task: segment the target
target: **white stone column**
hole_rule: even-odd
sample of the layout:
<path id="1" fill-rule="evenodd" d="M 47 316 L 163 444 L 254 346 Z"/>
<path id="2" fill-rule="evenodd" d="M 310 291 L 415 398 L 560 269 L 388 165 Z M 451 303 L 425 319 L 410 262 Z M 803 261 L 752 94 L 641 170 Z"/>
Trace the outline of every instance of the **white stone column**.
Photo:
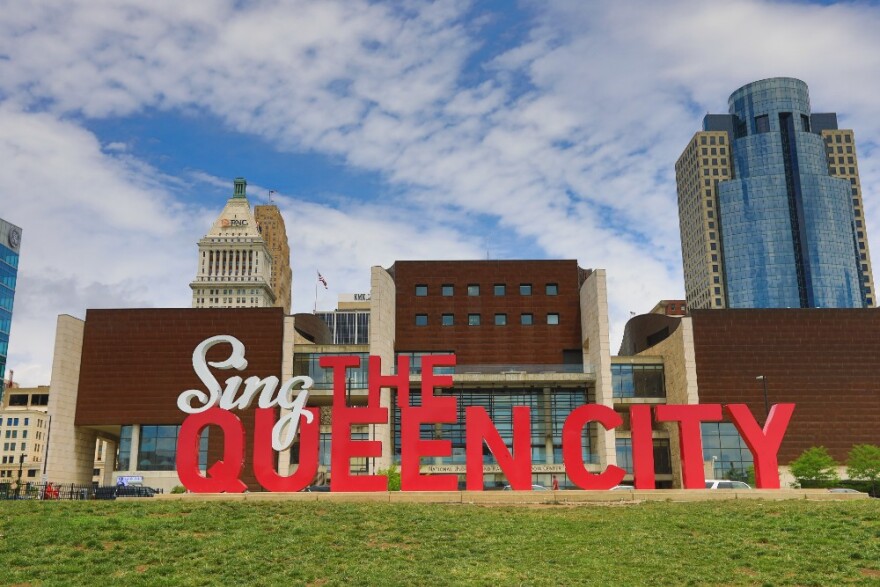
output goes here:
<path id="1" fill-rule="evenodd" d="M 49 481 L 55 483 L 72 483 L 91 485 L 97 432 L 86 428 L 79 428 L 74 426 L 82 350 L 83 334 L 85 322 L 67 315 L 60 315 L 57 321 L 48 410 L 50 425 L 46 463 L 46 474 Z"/>
<path id="2" fill-rule="evenodd" d="M 293 367 L 294 347 L 295 331 L 294 327 L 296 319 L 292 316 L 284 316 L 282 348 L 281 385 L 293 377 Z M 278 453 L 278 458 L 277 469 L 280 475 L 285 476 L 291 474 L 290 457 L 291 449 L 289 448 Z M 279 418 L 291 412 L 283 408 L 279 408 Z"/>
<path id="3" fill-rule="evenodd" d="M 118 448 L 118 440 L 111 440 L 104 437 L 104 466 L 103 475 L 100 484 L 105 486 L 114 484 L 113 476 L 116 464 L 116 456 Z"/>
<path id="4" fill-rule="evenodd" d="M 392 277 L 385 269 L 375 265 L 371 270 L 371 291 L 369 348 L 370 355 L 381 356 L 383 376 L 392 374 L 395 357 L 396 286 Z M 393 441 L 390 422 L 393 415 L 390 389 L 382 389 L 380 397 L 380 405 L 388 408 L 389 424 L 374 425 L 375 439 L 383 442 L 383 456 L 375 460 L 374 470 L 389 468 L 392 462 Z"/>
<path id="5" fill-rule="evenodd" d="M 612 381 L 606 273 L 604 269 L 595 269 L 585 281 L 580 290 L 581 325 L 584 366 L 589 365 L 595 374 L 595 403 L 613 408 L 613 394 Z M 606 430 L 600 425 L 597 429 L 597 443 L 596 450 L 599 456 L 600 465 L 603 469 L 609 465 L 616 465 L 615 434 L 613 430 Z"/>

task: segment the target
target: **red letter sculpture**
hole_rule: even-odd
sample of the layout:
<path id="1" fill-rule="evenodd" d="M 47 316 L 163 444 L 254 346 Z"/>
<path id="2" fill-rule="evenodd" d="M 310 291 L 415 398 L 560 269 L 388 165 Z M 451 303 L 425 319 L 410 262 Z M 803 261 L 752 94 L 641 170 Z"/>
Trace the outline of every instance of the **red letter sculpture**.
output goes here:
<path id="1" fill-rule="evenodd" d="M 651 405 L 631 405 L 630 410 L 630 420 L 634 483 L 635 489 L 655 489 L 655 479 L 651 409 Z"/>
<path id="2" fill-rule="evenodd" d="M 340 357 L 326 356 L 320 359 L 320 367 L 333 368 L 333 386 L 332 441 L 331 466 L 331 491 L 348 492 L 372 492 L 387 491 L 387 477 L 376 475 L 352 475 L 350 469 L 351 457 L 382 457 L 382 442 L 377 440 L 351 440 L 351 426 L 357 424 L 388 424 L 388 409 L 380 406 L 379 382 L 370 377 L 368 395 L 368 405 L 364 407 L 348 407 L 346 395 L 346 367 L 359 367 L 360 359 L 355 356 Z M 379 361 L 379 357 L 370 357 L 370 369 L 371 375 L 373 370 L 373 360 Z"/>
<path id="3" fill-rule="evenodd" d="M 707 404 L 705 405 L 662 405 L 656 407 L 656 419 L 660 422 L 669 422 L 674 421 L 679 423 L 680 448 L 682 467 L 683 484 L 685 489 L 705 489 L 705 478 L 703 466 L 703 460 L 700 423 L 704 421 L 720 421 L 722 417 L 722 410 L 719 404 Z"/>
<path id="4" fill-rule="evenodd" d="M 485 409 L 481 407 L 467 407 L 466 412 L 466 481 L 468 491 L 483 490 L 483 458 L 482 449 L 484 441 L 495 458 L 501 470 L 507 477 L 512 489 L 517 490 L 531 490 L 531 463 L 530 408 L 525 406 L 512 407 L 513 433 L 513 455 L 511 455 Z"/>
<path id="5" fill-rule="evenodd" d="M 313 416 L 312 423 L 307 423 L 303 417 L 299 429 L 299 446 L 300 462 L 295 472 L 289 476 L 279 476 L 276 467 L 277 454 L 273 448 L 272 433 L 275 422 L 275 408 L 258 408 L 255 415 L 255 428 L 253 470 L 258 482 L 269 492 L 297 492 L 308 486 L 316 476 L 318 465 L 319 433 L 320 425 L 320 412 L 318 408 L 306 408 Z"/>
<path id="6" fill-rule="evenodd" d="M 564 422 L 562 435 L 563 449 L 563 459 L 568 476 L 576 485 L 586 490 L 606 490 L 620 483 L 625 475 L 625 470 L 611 464 L 603 473 L 594 474 L 587 471 L 583 461 L 582 431 L 589 422 L 596 421 L 607 429 L 612 429 L 622 424 L 622 418 L 612 408 L 597 404 L 588 404 L 579 407 L 572 411 Z"/>
<path id="7" fill-rule="evenodd" d="M 451 456 L 452 449 L 451 440 L 422 440 L 420 436 L 421 424 L 450 423 L 456 422 L 457 412 L 457 398 L 451 396 L 443 397 L 435 396 L 433 392 L 435 387 L 452 387 L 452 377 L 448 375 L 434 375 L 433 366 L 455 366 L 455 355 L 422 356 L 422 374 L 421 407 L 410 406 L 408 399 L 403 393 L 398 392 L 398 405 L 401 411 L 401 491 L 455 491 L 457 487 L 457 475 L 420 475 L 420 457 L 441 456 Z"/>
<path id="8" fill-rule="evenodd" d="M 794 410 L 795 404 L 777 404 L 772 407 L 762 431 L 746 404 L 730 404 L 725 407 L 737 429 L 752 453 L 754 461 L 756 486 L 760 488 L 773 489 L 780 489 L 777 455 L 784 435 Z"/>
<path id="9" fill-rule="evenodd" d="M 244 463 L 244 430 L 239 418 L 229 411 L 219 408 L 211 408 L 206 411 L 191 415 L 184 420 L 179 433 L 176 461 L 178 475 L 183 485 L 189 490 L 195 493 L 242 493 L 248 488 L 239 478 Z M 223 459 L 217 462 L 207 470 L 207 476 L 203 476 L 199 468 L 199 441 L 202 430 L 211 425 L 219 426 L 223 430 L 224 442 Z"/>

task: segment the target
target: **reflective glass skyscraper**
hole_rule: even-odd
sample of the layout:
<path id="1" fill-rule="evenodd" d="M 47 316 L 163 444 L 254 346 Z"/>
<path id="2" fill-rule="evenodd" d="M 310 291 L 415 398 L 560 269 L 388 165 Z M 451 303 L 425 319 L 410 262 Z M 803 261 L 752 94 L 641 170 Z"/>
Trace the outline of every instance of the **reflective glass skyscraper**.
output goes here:
<path id="1" fill-rule="evenodd" d="M 706 115 L 703 128 L 676 164 L 688 303 L 693 307 L 767 308 L 780 307 L 861 307 L 873 305 L 874 296 L 852 132 L 838 130 L 836 114 L 812 114 L 806 83 L 792 78 L 772 78 L 745 85 L 729 97 L 729 115 Z M 717 164 L 718 170 L 700 163 L 714 160 L 711 145 L 705 159 L 701 139 L 728 145 Z"/>
<path id="2" fill-rule="evenodd" d="M 0 401 L 4 394 L 6 364 L 11 326 L 14 295 L 16 284 L 21 236 L 21 228 L 0 219 Z"/>

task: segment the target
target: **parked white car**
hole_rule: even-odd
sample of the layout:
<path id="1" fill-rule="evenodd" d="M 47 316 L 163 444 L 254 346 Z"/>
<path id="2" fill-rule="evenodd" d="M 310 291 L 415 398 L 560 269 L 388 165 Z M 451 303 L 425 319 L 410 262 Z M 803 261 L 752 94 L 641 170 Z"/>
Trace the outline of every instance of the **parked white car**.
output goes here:
<path id="1" fill-rule="evenodd" d="M 726 480 L 705 480 L 705 489 L 723 489 L 746 490 L 753 489 L 748 484 L 740 481 Z"/>

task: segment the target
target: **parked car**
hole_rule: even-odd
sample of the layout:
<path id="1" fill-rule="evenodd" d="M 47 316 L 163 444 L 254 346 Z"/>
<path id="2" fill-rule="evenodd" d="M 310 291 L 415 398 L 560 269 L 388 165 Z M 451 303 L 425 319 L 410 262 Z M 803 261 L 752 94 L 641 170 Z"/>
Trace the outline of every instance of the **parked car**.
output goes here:
<path id="1" fill-rule="evenodd" d="M 727 480 L 705 480 L 705 489 L 723 489 L 746 490 L 753 489 L 747 483 L 739 481 Z"/>
<path id="2" fill-rule="evenodd" d="M 155 489 L 150 487 L 140 486 L 117 486 L 117 497 L 153 497 L 160 492 Z"/>
<path id="3" fill-rule="evenodd" d="M 546 491 L 549 490 L 545 487 L 541 485 L 536 484 L 532 484 L 531 486 L 531 490 L 534 491 Z M 508 491 L 512 490 L 512 489 L 511 485 L 507 485 L 505 486 L 504 486 L 503 490 Z"/>
<path id="4" fill-rule="evenodd" d="M 617 485 L 613 487 L 609 490 L 615 491 L 613 490 L 634 490 L 634 487 L 629 485 Z"/>
<path id="5" fill-rule="evenodd" d="M 855 489 L 849 488 L 839 487 L 834 488 L 829 488 L 827 492 L 834 493 L 846 493 L 859 494 L 864 493 Z"/>
<path id="6" fill-rule="evenodd" d="M 330 492 L 330 485 L 311 485 L 302 490 L 304 492 Z"/>

